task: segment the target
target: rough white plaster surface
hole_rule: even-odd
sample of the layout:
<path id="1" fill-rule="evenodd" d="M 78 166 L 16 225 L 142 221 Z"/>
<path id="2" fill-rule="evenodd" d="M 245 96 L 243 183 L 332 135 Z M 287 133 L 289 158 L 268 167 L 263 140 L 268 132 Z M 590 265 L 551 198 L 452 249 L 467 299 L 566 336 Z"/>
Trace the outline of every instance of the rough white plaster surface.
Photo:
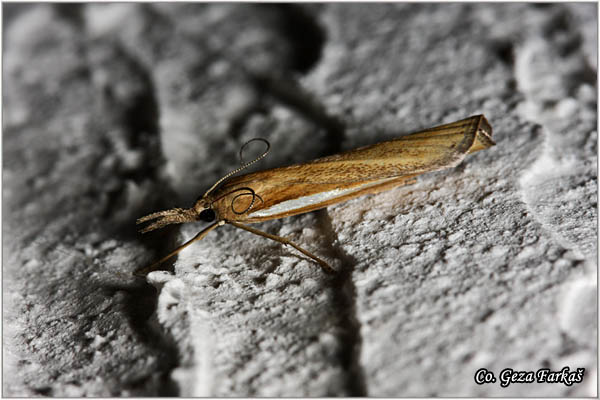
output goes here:
<path id="1" fill-rule="evenodd" d="M 597 396 L 597 4 L 321 4 L 272 6 L 244 4 L 88 4 L 80 5 L 4 5 L 3 212 L 3 395 L 8 396 L 113 396 L 138 395 L 229 396 Z M 188 206 L 221 176 L 238 166 L 237 151 L 250 138 L 260 136 L 271 141 L 272 151 L 259 167 L 282 165 L 386 139 L 479 113 L 485 114 L 493 126 L 496 146 L 468 157 L 458 168 L 421 176 L 415 184 L 296 217 L 264 223 L 258 228 L 287 237 L 330 261 L 340 274 L 330 277 L 293 250 L 231 227 L 221 227 L 180 254 L 173 262 L 142 280 L 130 274 L 197 233 L 203 223 L 172 227 L 144 236 L 135 233 L 134 219 L 157 209 Z M 516 371 L 559 370 L 586 368 L 581 383 L 515 383 L 501 388 L 500 372 L 508 367 Z M 482 367 L 494 373 L 498 381 L 477 386 L 473 376 Z"/>

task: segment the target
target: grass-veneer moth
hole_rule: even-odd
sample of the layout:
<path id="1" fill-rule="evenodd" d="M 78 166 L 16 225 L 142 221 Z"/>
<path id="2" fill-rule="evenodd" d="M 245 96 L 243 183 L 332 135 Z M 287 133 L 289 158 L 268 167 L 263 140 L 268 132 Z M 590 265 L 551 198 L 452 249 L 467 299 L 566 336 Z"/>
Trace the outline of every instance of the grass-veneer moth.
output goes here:
<path id="1" fill-rule="evenodd" d="M 228 224 L 293 247 L 314 260 L 328 273 L 336 272 L 327 262 L 285 238 L 267 233 L 245 225 L 305 213 L 367 194 L 372 194 L 410 183 L 417 175 L 456 166 L 469 154 L 494 145 L 491 126 L 482 114 L 452 123 L 439 126 L 391 140 L 299 164 L 255 172 L 237 176 L 232 176 L 266 156 L 270 146 L 266 140 L 260 139 L 266 143 L 267 149 L 261 156 L 233 171 L 218 181 L 189 209 L 176 208 L 154 213 L 137 220 L 137 224 L 151 223 L 140 231 L 144 233 L 169 225 L 197 221 L 213 222 L 193 238 L 150 266 L 137 270 L 136 274 L 143 274 L 159 268 L 161 263 L 172 257 L 194 242 L 200 240 L 217 227 Z"/>

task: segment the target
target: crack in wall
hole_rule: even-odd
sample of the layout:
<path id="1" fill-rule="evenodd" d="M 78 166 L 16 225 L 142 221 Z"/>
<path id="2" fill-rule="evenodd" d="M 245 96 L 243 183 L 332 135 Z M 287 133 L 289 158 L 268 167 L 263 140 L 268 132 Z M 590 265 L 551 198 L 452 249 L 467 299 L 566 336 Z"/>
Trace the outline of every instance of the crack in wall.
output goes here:
<path id="1" fill-rule="evenodd" d="M 342 334 L 340 338 L 342 345 L 339 354 L 341 363 L 346 373 L 346 387 L 350 396 L 364 397 L 368 396 L 368 392 L 363 367 L 360 361 L 362 345 L 362 338 L 360 332 L 361 325 L 357 316 L 356 303 L 356 289 L 352 277 L 353 271 L 357 263 L 356 259 L 345 252 L 338 243 L 337 236 L 333 228 L 331 217 L 325 208 L 316 212 L 319 218 L 320 229 L 325 233 L 326 239 L 334 256 L 341 261 L 341 265 L 336 276 L 330 281 L 334 292 L 333 304 L 337 309 L 340 316 L 339 325 Z"/>
<path id="2" fill-rule="evenodd" d="M 316 17 L 304 7 L 293 4 L 263 4 L 254 6 L 258 12 L 273 11 L 277 17 L 272 22 L 274 31 L 283 37 L 291 50 L 288 58 L 272 69 L 265 71 L 255 68 L 217 40 L 216 44 L 212 39 L 183 32 L 181 37 L 200 44 L 216 57 L 228 63 L 229 67 L 243 76 L 255 89 L 258 95 L 255 105 L 245 110 L 232 120 L 229 131 L 230 136 L 236 137 L 240 135 L 245 125 L 253 115 L 267 113 L 270 107 L 265 98 L 270 98 L 294 112 L 307 121 L 325 130 L 327 137 L 325 146 L 319 156 L 329 155 L 339 152 L 345 136 L 345 125 L 342 119 L 330 114 L 322 103 L 298 83 L 297 76 L 307 73 L 319 62 L 326 37 L 325 31 L 320 27 Z"/>
<path id="3" fill-rule="evenodd" d="M 324 31 L 318 23 L 316 18 L 306 7 L 293 3 L 264 3 L 256 6 L 264 10 L 273 10 L 278 15 L 274 22 L 276 30 L 280 32 L 285 38 L 292 48 L 288 64 L 290 69 L 300 74 L 305 74 L 311 70 L 319 61 L 321 57 L 323 45 L 326 40 L 326 36 Z"/>
<path id="4" fill-rule="evenodd" d="M 281 76 L 277 77 L 248 73 L 249 77 L 259 91 L 265 92 L 284 105 L 297 112 L 303 117 L 317 126 L 322 127 L 327 134 L 326 145 L 319 156 L 323 156 L 338 153 L 341 149 L 341 145 L 344 139 L 345 133 L 345 126 L 341 119 L 335 117 L 328 114 L 323 105 L 314 99 L 314 97 L 300 86 L 291 76 Z"/>
<path id="5" fill-rule="evenodd" d="M 135 367 L 127 373 L 139 373 L 142 368 L 136 356 L 160 359 L 168 367 L 172 351 L 161 340 L 144 334 L 142 324 L 155 296 L 144 288 L 126 283 L 118 287 L 110 287 L 107 275 L 98 280 L 100 265 L 108 270 L 105 256 L 96 257 L 99 248 L 110 242 L 119 221 L 101 215 L 103 199 L 113 186 L 129 180 L 124 171 L 104 161 L 123 162 L 123 154 L 130 150 L 148 151 L 147 146 L 134 144 L 132 148 L 111 148 L 106 137 L 115 132 L 114 139 L 125 132 L 118 121 L 121 110 L 103 108 L 94 91 L 93 72 L 103 72 L 88 57 L 99 43 L 91 41 L 86 32 L 81 12 L 83 6 L 74 5 L 64 6 L 39 5 L 26 12 L 34 17 L 37 31 L 26 37 L 17 37 L 16 48 L 11 50 L 22 57 L 41 42 L 44 46 L 38 46 L 32 59 L 21 58 L 19 67 L 39 72 L 34 85 L 6 93 L 12 99 L 31 96 L 54 106 L 56 111 L 46 124 L 31 126 L 19 139 L 26 141 L 32 159 L 28 166 L 17 170 L 19 174 L 26 175 L 40 166 L 39 179 L 54 183 L 46 188 L 31 185 L 14 189 L 35 196 L 37 209 L 48 208 L 47 213 L 35 212 L 36 221 L 24 226 L 12 223 L 16 237 L 25 230 L 36 230 L 36 238 L 50 237 L 48 249 L 41 250 L 37 238 L 34 242 L 20 241 L 11 255 L 11 269 L 17 270 L 12 279 L 14 284 L 26 283 L 16 304 L 23 307 L 21 325 L 13 329 L 22 330 L 23 342 L 16 334 L 14 346 L 24 351 L 18 361 L 39 369 L 16 367 L 16 371 L 35 392 L 37 385 L 49 383 L 38 391 L 62 396 L 77 393 L 112 395 L 128 390 L 137 393 L 156 393 L 151 381 L 147 380 L 137 385 L 133 376 L 117 372 L 121 361 Z M 118 347 L 120 339 L 137 355 L 126 352 L 110 354 L 113 346 Z M 46 152 L 54 155 L 51 169 L 46 168 L 38 161 Z M 141 346 L 131 337 L 132 333 L 151 340 Z M 63 30 L 60 35 L 54 30 L 58 25 Z M 68 254 L 64 259 L 54 257 L 62 253 Z M 32 116 L 39 111 L 35 106 L 31 108 Z M 15 208 L 13 217 L 24 211 Z M 54 229 L 58 235 L 48 234 Z M 119 308 L 126 303 L 125 310 Z"/>
<path id="6" fill-rule="evenodd" d="M 108 191 L 108 201 L 104 213 L 105 225 L 115 227 L 111 217 L 123 209 L 136 213 L 144 213 L 138 209 L 128 206 L 128 181 L 140 186 L 152 185 L 160 188 L 144 200 L 143 208 L 152 209 L 164 202 L 164 198 L 174 194 L 167 183 L 163 181 L 160 171 L 165 161 L 160 149 L 159 112 L 152 75 L 144 65 L 119 42 L 108 38 L 92 39 L 82 22 L 80 28 L 87 37 L 87 54 L 92 82 L 101 87 L 100 106 L 101 115 L 113 120 L 118 129 L 108 132 L 103 140 L 107 154 L 115 155 L 120 161 L 112 172 L 120 177 L 121 185 Z M 161 396 L 179 396 L 179 389 L 170 374 L 180 363 L 179 349 L 170 332 L 154 321 L 157 307 L 158 291 L 146 284 L 138 281 L 131 285 L 99 284 L 111 298 L 119 292 L 125 293 L 123 311 L 132 329 L 147 346 L 156 350 L 160 359 L 158 372 L 159 385 L 153 384 L 154 376 L 149 375 L 128 383 L 128 389 Z M 176 231 L 172 228 L 164 232 L 169 241 L 155 237 L 146 240 L 136 237 L 149 251 L 158 249 L 157 254 L 171 248 Z M 142 158 L 131 167 L 127 163 L 133 154 L 139 154 Z M 126 222 L 132 226 L 136 215 L 127 214 Z M 123 91 L 121 87 L 123 78 L 128 81 L 127 91 Z M 109 80 L 95 78 L 105 76 L 111 76 Z M 69 11 L 68 16 L 72 18 L 73 11 Z"/>

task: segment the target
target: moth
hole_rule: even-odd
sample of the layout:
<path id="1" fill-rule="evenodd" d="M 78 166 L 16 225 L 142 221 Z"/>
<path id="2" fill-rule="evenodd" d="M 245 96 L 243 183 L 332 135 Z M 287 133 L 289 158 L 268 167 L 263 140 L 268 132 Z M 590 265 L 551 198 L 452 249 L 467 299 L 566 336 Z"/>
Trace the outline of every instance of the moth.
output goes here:
<path id="1" fill-rule="evenodd" d="M 364 195 L 377 193 L 413 182 L 417 175 L 456 166 L 469 154 L 494 146 L 491 126 L 482 114 L 451 123 L 439 126 L 391 140 L 299 164 L 233 176 L 250 165 L 265 157 L 269 150 L 269 143 L 263 139 L 267 146 L 266 151 L 260 156 L 228 174 L 219 180 L 189 209 L 175 208 L 150 214 L 137 220 L 137 224 L 150 223 L 140 231 L 146 233 L 163 227 L 167 225 L 198 221 L 213 222 L 194 237 L 152 265 L 136 271 L 138 275 L 157 269 L 161 263 L 169 259 L 194 242 L 200 240 L 217 227 L 228 224 L 292 247 L 314 260 L 328 273 L 336 272 L 327 262 L 285 238 L 261 231 L 247 225 L 309 212 Z M 241 157 L 245 144 L 239 152 Z"/>

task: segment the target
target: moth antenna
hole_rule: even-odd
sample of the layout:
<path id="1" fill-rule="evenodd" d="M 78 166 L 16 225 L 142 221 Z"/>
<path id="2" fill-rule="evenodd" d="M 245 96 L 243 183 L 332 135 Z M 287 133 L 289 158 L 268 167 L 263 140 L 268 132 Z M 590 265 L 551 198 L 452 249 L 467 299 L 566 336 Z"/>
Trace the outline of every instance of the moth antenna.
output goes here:
<path id="1" fill-rule="evenodd" d="M 243 164 L 238 168 L 230 172 L 213 184 L 213 186 L 205 193 L 203 197 L 208 196 L 219 184 L 233 175 L 238 173 L 253 164 L 259 161 L 265 157 L 268 153 L 270 149 L 270 143 L 266 139 L 262 138 L 253 138 L 248 141 L 241 146 L 240 151 L 240 160 Z M 265 151 L 258 157 L 253 160 L 248 162 L 244 164 L 242 155 L 243 153 L 243 149 L 250 143 L 257 140 L 261 141 L 265 143 L 267 147 Z"/>
<path id="2" fill-rule="evenodd" d="M 240 190 L 248 190 L 251 192 L 249 193 L 241 193 L 237 195 L 232 199 L 231 204 L 231 208 L 232 212 L 238 215 L 241 215 L 249 211 L 253 206 L 255 202 L 257 197 L 261 200 L 262 204 L 264 201 L 261 196 L 255 193 L 254 189 L 243 187 L 245 188 L 240 188 L 234 191 L 230 192 L 230 194 Z M 251 202 L 244 211 L 239 212 L 234 209 L 234 206 L 235 200 L 239 197 L 244 195 L 250 195 L 252 196 L 252 200 Z"/>
<path id="3" fill-rule="evenodd" d="M 250 210 L 253 206 L 257 197 L 263 204 L 264 202 L 261 196 L 257 194 L 252 188 L 248 187 L 242 187 L 229 192 L 225 193 L 217 198 L 216 198 L 211 202 L 209 207 L 212 208 L 213 203 L 214 203 L 229 195 L 239 191 L 246 190 L 251 193 L 242 193 L 234 197 L 231 202 L 231 209 L 235 214 L 240 215 L 245 213 Z M 252 195 L 252 200 L 249 206 L 243 211 L 239 212 L 234 209 L 234 203 L 237 198 L 244 195 Z"/>

